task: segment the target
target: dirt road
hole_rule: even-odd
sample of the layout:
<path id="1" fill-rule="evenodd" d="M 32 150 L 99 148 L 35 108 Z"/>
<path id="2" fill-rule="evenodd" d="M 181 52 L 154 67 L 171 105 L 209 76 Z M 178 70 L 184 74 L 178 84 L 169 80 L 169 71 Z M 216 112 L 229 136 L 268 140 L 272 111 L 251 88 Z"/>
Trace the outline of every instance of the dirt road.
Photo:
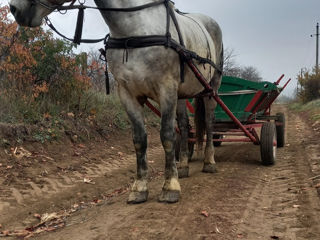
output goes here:
<path id="1" fill-rule="evenodd" d="M 119 152 L 115 149 L 109 150 L 118 152 L 109 159 L 108 151 L 100 152 L 104 161 L 84 163 L 80 170 L 76 170 L 66 173 L 62 171 L 53 176 L 42 177 L 39 181 L 32 181 L 1 186 L 0 207 L 0 220 L 1 232 L 5 229 L 22 229 L 40 222 L 33 215 L 62 211 L 66 213 L 60 225 L 65 226 L 54 231 L 33 236 L 35 239 L 56 240 L 73 239 L 77 240 L 132 239 L 238 239 L 270 239 L 293 240 L 297 239 L 320 240 L 320 201 L 316 187 L 320 180 L 320 159 L 319 136 L 311 135 L 311 129 L 296 115 L 287 112 L 288 123 L 287 146 L 278 150 L 278 159 L 276 165 L 271 167 L 260 166 L 259 157 L 259 147 L 249 144 L 224 144 L 216 150 L 216 159 L 219 173 L 213 175 L 201 173 L 202 163 L 192 161 L 190 178 L 181 180 L 182 196 L 180 203 L 170 205 L 157 203 L 157 198 L 162 186 L 163 153 L 159 143 L 157 134 L 153 134 L 148 156 L 151 171 L 149 201 L 140 205 L 127 205 L 128 187 L 132 182 L 135 170 L 135 156 L 131 149 L 127 151 Z"/>

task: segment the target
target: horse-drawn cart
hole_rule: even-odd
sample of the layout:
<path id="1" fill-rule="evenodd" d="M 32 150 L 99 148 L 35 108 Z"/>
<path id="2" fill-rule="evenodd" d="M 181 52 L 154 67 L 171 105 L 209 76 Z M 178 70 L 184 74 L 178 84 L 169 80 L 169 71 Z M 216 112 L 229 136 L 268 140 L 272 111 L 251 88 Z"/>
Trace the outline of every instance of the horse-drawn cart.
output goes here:
<path id="1" fill-rule="evenodd" d="M 271 106 L 291 80 L 290 78 L 283 87 L 278 86 L 285 75 L 282 75 L 277 82 L 273 83 L 269 82 L 254 82 L 238 78 L 225 76 L 223 78 L 221 87 L 219 91 L 219 95 L 214 97 L 218 104 L 215 113 L 214 136 L 214 146 L 220 146 L 222 142 L 252 142 L 257 145 L 260 145 L 262 165 L 273 165 L 276 159 L 276 151 L 277 147 L 284 147 L 285 143 L 285 117 L 284 113 L 278 113 L 275 115 L 271 115 Z M 194 109 L 189 100 L 187 106 L 190 112 L 194 114 Z M 195 143 L 196 138 L 190 138 L 188 142 Z M 260 137 L 255 129 L 261 128 L 261 132 Z M 191 129 L 193 136 L 195 130 Z"/>
<path id="2" fill-rule="evenodd" d="M 283 87 L 278 86 L 285 75 L 282 75 L 277 82 L 273 83 L 269 82 L 255 82 L 233 77 L 223 76 L 222 83 L 218 95 L 213 96 L 218 104 L 215 111 L 214 130 L 214 146 L 219 146 L 224 142 L 252 142 L 256 145 L 260 145 L 261 155 L 261 160 L 263 165 L 273 165 L 276 159 L 276 151 L 277 147 L 284 147 L 285 143 L 285 117 L 284 113 L 278 113 L 275 115 L 271 115 L 271 106 L 277 98 L 289 83 L 291 80 L 290 78 Z M 189 136 L 189 150 L 192 156 L 194 145 L 196 142 L 195 133 L 195 129 L 191 128 Z M 191 116 L 194 114 L 194 107 L 191 100 L 186 100 L 186 104 Z M 152 110 L 158 114 L 157 110 L 148 101 L 147 106 Z M 258 128 L 261 128 L 260 137 L 257 131 Z"/>

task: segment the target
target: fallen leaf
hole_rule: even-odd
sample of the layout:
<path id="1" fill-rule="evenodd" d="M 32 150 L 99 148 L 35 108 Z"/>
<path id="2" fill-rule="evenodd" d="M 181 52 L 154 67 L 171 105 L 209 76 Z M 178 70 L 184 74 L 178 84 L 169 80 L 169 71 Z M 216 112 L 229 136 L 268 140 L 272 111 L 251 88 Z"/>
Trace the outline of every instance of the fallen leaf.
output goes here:
<path id="1" fill-rule="evenodd" d="M 83 144 L 79 144 L 78 147 L 83 149 L 87 147 Z"/>
<path id="2" fill-rule="evenodd" d="M 95 109 L 91 109 L 90 112 L 91 115 L 96 115 L 97 114 L 97 110 Z"/>
<path id="3" fill-rule="evenodd" d="M 216 232 L 220 234 L 222 234 L 222 233 L 218 228 L 216 225 Z"/>
<path id="4" fill-rule="evenodd" d="M 59 217 L 57 213 L 52 213 L 50 214 L 46 213 L 42 215 L 41 218 L 41 223 L 44 223 L 58 218 Z"/>
<path id="5" fill-rule="evenodd" d="M 11 231 L 4 230 L 6 231 L 2 231 L 1 234 L 4 236 L 9 236 L 10 232 Z"/>
<path id="6" fill-rule="evenodd" d="M 75 114 L 71 112 L 67 113 L 67 116 L 71 118 L 74 118 L 75 116 Z"/>
<path id="7" fill-rule="evenodd" d="M 89 184 L 95 184 L 92 180 L 88 178 L 84 178 L 83 181 L 84 183 Z"/>
<path id="8" fill-rule="evenodd" d="M 18 147 L 16 147 L 13 152 L 13 154 L 16 158 L 20 159 L 24 157 L 31 157 L 32 155 L 32 153 L 22 147 L 16 148 Z"/>
<path id="9" fill-rule="evenodd" d="M 80 156 L 82 154 L 76 151 L 74 152 L 74 156 Z"/>
<path id="10" fill-rule="evenodd" d="M 48 113 L 45 113 L 44 112 L 43 117 L 45 120 L 49 120 L 53 117 Z"/>
<path id="11" fill-rule="evenodd" d="M 138 228 L 135 228 L 131 229 L 131 232 L 138 232 L 140 230 Z"/>
<path id="12" fill-rule="evenodd" d="M 201 212 L 201 216 L 202 215 L 206 217 L 209 217 L 209 213 L 208 212 L 204 210 L 204 211 Z"/>

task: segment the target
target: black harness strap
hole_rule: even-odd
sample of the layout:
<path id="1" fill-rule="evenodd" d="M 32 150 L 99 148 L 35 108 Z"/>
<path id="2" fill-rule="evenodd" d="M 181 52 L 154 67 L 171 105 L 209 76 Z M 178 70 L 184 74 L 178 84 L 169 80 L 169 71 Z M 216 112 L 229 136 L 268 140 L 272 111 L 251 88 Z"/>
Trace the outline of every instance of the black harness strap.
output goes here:
<path id="1" fill-rule="evenodd" d="M 181 33 L 180 27 L 175 14 L 174 10 L 168 6 L 169 12 L 170 15 L 173 21 L 178 34 L 180 44 L 185 48 L 185 44 Z M 185 63 L 183 58 L 180 53 L 179 58 L 180 56 L 180 74 L 181 82 L 183 83 L 185 79 Z"/>
<path id="2" fill-rule="evenodd" d="M 74 41 L 73 41 L 74 43 L 79 45 L 81 42 L 83 28 L 84 16 L 84 8 L 79 8 L 79 10 L 77 20 L 76 28 L 75 32 Z"/>
<path id="3" fill-rule="evenodd" d="M 49 27 L 60 36 L 77 44 L 84 43 L 96 43 L 104 40 L 105 44 L 105 50 L 100 50 L 105 59 L 107 65 L 106 70 L 106 83 L 107 93 L 110 93 L 109 75 L 107 70 L 108 66 L 106 55 L 107 49 L 124 49 L 124 54 L 123 61 L 128 61 L 128 49 L 151 47 L 152 46 L 165 46 L 166 48 L 170 48 L 174 50 L 179 54 L 180 60 L 180 71 L 181 81 L 184 82 L 185 61 L 197 60 L 199 64 L 209 64 L 220 73 L 223 71 L 211 60 L 211 55 L 209 55 L 207 59 L 200 56 L 194 52 L 186 49 L 180 27 L 176 16 L 176 12 L 179 14 L 185 14 L 175 10 L 170 6 L 171 0 L 161 0 L 139 6 L 127 8 L 103 8 L 87 6 L 83 4 L 73 6 L 74 0 L 70 6 L 50 6 L 42 3 L 38 0 L 32 0 L 32 2 L 39 4 L 51 10 L 55 9 L 59 11 L 66 10 L 79 9 L 75 34 L 74 39 L 69 38 L 59 32 L 53 25 L 47 17 L 45 18 Z M 84 9 L 96 9 L 101 11 L 120 12 L 134 12 L 161 5 L 164 4 L 166 9 L 167 15 L 166 36 L 156 35 L 131 37 L 129 38 L 110 38 L 108 34 L 105 38 L 97 39 L 82 39 L 82 33 L 84 17 Z M 171 18 L 173 22 L 177 32 L 178 33 L 179 43 L 172 38 L 170 30 Z"/>
<path id="4" fill-rule="evenodd" d="M 145 36 L 125 38 L 108 38 L 105 44 L 106 50 L 111 49 L 127 49 L 142 48 L 154 46 L 166 46 L 167 40 L 167 36 L 157 35 L 150 36 Z M 208 64 L 215 68 L 219 73 L 223 73 L 220 69 L 212 60 L 205 58 L 201 57 L 196 53 L 192 51 L 188 50 L 183 46 L 174 40 L 172 38 L 170 41 L 170 47 L 182 56 L 184 60 L 188 60 L 192 59 L 196 60 L 200 64 Z M 182 51 L 185 54 L 181 54 Z"/>
<path id="5" fill-rule="evenodd" d="M 48 17 L 45 17 L 46 24 L 57 34 L 63 38 L 68 40 L 72 42 L 75 42 L 75 39 L 70 38 L 66 36 L 57 30 L 52 23 Z M 80 43 L 85 43 L 92 44 L 104 41 L 105 40 L 105 36 L 104 38 L 98 39 L 81 39 Z"/>

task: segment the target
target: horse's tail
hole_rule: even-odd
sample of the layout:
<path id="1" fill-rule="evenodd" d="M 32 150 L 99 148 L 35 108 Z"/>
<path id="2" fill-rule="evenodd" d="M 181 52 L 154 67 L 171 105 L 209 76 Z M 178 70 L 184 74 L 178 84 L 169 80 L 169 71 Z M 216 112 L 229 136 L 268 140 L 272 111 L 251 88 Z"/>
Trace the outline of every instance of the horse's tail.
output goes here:
<path id="1" fill-rule="evenodd" d="M 222 42 L 222 46 L 220 54 L 219 66 L 221 71 L 221 75 L 223 75 L 224 65 L 224 46 Z"/>
<path id="2" fill-rule="evenodd" d="M 195 119 L 196 133 L 197 143 L 199 143 L 203 141 L 205 133 L 206 128 L 205 115 L 206 114 L 205 110 L 205 106 L 203 98 L 196 98 L 195 107 Z"/>

